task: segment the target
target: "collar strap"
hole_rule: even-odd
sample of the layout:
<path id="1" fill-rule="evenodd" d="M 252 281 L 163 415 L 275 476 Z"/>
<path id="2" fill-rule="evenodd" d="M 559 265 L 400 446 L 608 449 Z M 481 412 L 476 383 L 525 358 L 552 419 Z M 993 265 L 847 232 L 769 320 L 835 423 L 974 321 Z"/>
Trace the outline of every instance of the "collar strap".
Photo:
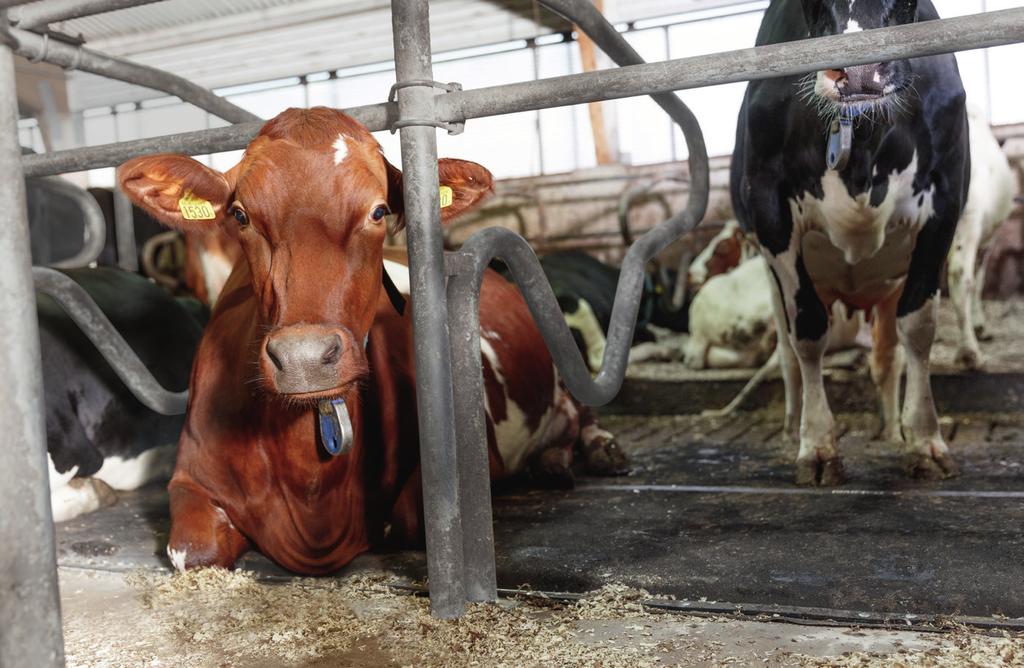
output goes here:
<path id="1" fill-rule="evenodd" d="M 393 306 L 400 316 L 404 314 L 406 300 L 404 296 L 397 288 L 387 272 L 386 266 L 382 266 L 382 282 L 386 293 Z"/>

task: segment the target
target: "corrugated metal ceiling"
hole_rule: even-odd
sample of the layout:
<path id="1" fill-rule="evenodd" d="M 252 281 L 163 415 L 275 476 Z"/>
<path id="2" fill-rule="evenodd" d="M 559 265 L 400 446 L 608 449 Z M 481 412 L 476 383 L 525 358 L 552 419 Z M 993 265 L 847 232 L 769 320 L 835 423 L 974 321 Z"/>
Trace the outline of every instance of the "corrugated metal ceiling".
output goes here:
<path id="1" fill-rule="evenodd" d="M 174 72 L 204 86 L 216 88 L 387 61 L 393 56 L 389 0 L 167 0 L 143 6 L 64 22 L 53 26 L 71 35 L 82 34 L 89 47 Z M 534 0 L 431 0 L 432 47 L 435 53 L 513 40 L 566 29 L 568 24 L 546 10 L 540 9 L 543 26 L 534 24 Z M 69 96 L 74 110 L 156 97 L 152 91 L 76 72 L 69 77 Z M 613 19 L 626 21 L 740 3 L 736 0 L 604 0 Z"/>

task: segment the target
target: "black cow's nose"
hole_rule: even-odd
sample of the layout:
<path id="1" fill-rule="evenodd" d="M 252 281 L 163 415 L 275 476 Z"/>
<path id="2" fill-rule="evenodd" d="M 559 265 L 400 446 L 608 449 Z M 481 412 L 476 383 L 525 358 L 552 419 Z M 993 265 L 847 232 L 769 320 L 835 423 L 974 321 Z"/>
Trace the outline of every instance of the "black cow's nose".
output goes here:
<path id="1" fill-rule="evenodd" d="M 267 338 L 265 349 L 267 358 L 274 368 L 275 385 L 281 393 L 303 393 L 329 390 L 337 386 L 338 378 L 338 363 L 344 351 L 343 339 L 338 333 L 324 328 L 299 326 L 283 328 Z"/>
<path id="2" fill-rule="evenodd" d="M 874 96 L 883 94 L 887 76 L 884 72 L 884 65 L 878 63 L 848 67 L 838 71 L 842 72 L 836 84 L 841 94 L 845 96 L 860 95 L 870 95 Z"/>

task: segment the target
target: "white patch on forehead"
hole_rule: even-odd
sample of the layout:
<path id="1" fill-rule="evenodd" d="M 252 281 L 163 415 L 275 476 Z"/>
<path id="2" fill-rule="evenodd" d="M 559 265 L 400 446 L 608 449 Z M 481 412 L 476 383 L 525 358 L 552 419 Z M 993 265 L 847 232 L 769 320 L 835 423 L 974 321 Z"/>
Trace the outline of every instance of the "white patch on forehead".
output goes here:
<path id="1" fill-rule="evenodd" d="M 167 553 L 169 558 L 174 568 L 179 572 L 185 572 L 186 556 L 186 550 L 180 550 L 180 551 L 173 549 L 168 544 Z"/>
<path id="2" fill-rule="evenodd" d="M 333 144 L 333 148 L 335 149 L 335 164 L 338 165 L 342 163 L 348 155 L 349 151 L 348 143 L 349 137 L 345 133 L 341 133 Z"/>
<path id="3" fill-rule="evenodd" d="M 411 295 L 409 272 L 408 267 L 397 262 L 385 259 L 384 262 L 384 268 L 387 272 L 391 280 L 400 293 L 404 295 Z"/>

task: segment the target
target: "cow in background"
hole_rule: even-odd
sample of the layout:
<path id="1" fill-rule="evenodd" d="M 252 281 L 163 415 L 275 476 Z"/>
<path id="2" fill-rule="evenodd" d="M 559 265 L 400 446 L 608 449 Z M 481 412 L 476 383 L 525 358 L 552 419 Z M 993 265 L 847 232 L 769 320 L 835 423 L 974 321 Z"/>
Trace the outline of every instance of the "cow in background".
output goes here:
<path id="1" fill-rule="evenodd" d="M 993 134 L 984 113 L 973 105 L 968 105 L 968 116 L 971 168 L 970 187 L 965 207 L 956 231 L 948 261 L 948 284 L 950 297 L 958 318 L 960 342 L 956 355 L 957 363 L 968 369 L 980 369 L 984 363 L 977 336 L 984 331 L 984 315 L 982 297 L 989 254 L 985 253 L 980 264 L 976 264 L 979 251 L 986 247 L 998 228 L 1008 217 L 1013 207 L 1013 197 L 1016 190 L 1015 178 L 1006 157 Z"/>
<path id="2" fill-rule="evenodd" d="M 835 423 L 825 395 L 821 361 L 828 344 L 830 306 L 837 301 L 873 313 L 872 377 L 881 391 L 886 437 L 905 442 L 907 470 L 913 476 L 939 480 L 959 472 L 941 433 L 931 391 L 929 359 L 936 328 L 939 281 L 967 196 L 970 173 L 969 144 L 964 91 L 953 55 L 949 54 L 821 71 L 804 79 L 805 95 L 798 95 L 799 77 L 781 77 L 749 83 L 739 116 L 731 174 L 732 200 L 741 226 L 754 232 L 771 271 L 776 325 L 779 332 L 786 393 L 786 423 L 793 429 L 799 416 L 799 452 L 796 463 L 796 482 L 803 485 L 837 485 L 846 479 L 836 443 Z M 758 46 L 939 18 L 930 0 L 776 0 L 766 10 L 756 42 Z M 902 419 L 898 417 L 901 366 L 897 343 L 906 350 L 907 386 Z"/>
<path id="3" fill-rule="evenodd" d="M 168 481 L 173 468 L 177 441 L 184 417 L 159 415 L 140 403 L 59 304 L 47 295 L 37 291 L 37 310 L 39 319 L 51 500 L 55 522 L 64 521 L 114 501 L 114 490 L 132 490 L 152 481 Z M 186 389 L 194 355 L 208 313 L 195 299 L 171 299 L 163 289 L 139 275 L 111 268 L 65 270 L 92 298 L 159 383 L 172 392 Z"/>
<path id="4" fill-rule="evenodd" d="M 170 490 L 171 528 L 167 554 L 176 569 L 233 565 L 240 555 L 254 547 L 289 570 L 309 574 L 331 573 L 385 539 L 406 545 L 423 541 L 423 523 L 411 316 L 399 314 L 382 290 L 386 220 L 403 212 L 402 174 L 389 164 L 367 128 L 335 109 L 289 109 L 264 125 L 235 170 L 224 174 L 180 154 L 133 159 L 119 170 L 119 182 L 132 199 L 170 227 L 195 230 L 219 228 L 239 241 L 245 260 L 237 263 L 217 303 L 199 349 L 191 383 L 192 393 Z M 487 404 L 487 430 L 492 478 L 511 475 L 531 464 L 566 470 L 578 439 L 588 464 L 612 472 L 626 463 L 612 440 L 565 391 L 526 306 L 513 285 L 488 272 L 481 295 L 481 348 Z M 452 203 L 441 211 L 445 221 L 475 205 L 492 190 L 492 176 L 478 164 L 444 159 L 438 165 L 441 183 L 453 189 Z"/>

